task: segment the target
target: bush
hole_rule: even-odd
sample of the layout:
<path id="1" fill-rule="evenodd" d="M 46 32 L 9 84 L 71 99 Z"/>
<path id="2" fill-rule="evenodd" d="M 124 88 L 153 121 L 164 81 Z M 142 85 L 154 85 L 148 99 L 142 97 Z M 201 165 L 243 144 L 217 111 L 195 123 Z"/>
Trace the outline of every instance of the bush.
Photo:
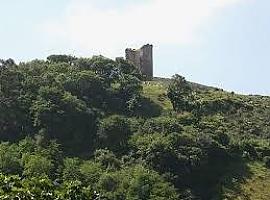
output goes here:
<path id="1" fill-rule="evenodd" d="M 158 132 L 159 133 L 163 133 L 167 134 L 176 132 L 180 133 L 183 129 L 182 125 L 179 123 L 177 119 L 168 117 L 158 117 L 152 119 L 146 120 L 142 127 L 140 128 L 140 132 L 149 134 Z"/>
<path id="2" fill-rule="evenodd" d="M 17 145 L 13 144 L 13 145 L 8 144 L 10 143 L 1 143 L 0 146 L 0 170 L 2 173 L 11 174 L 19 174 L 21 171 L 20 160 L 20 156 Z"/>
<path id="3" fill-rule="evenodd" d="M 99 180 L 100 177 L 104 171 L 100 163 L 98 163 L 91 161 L 86 161 L 82 163 L 80 167 L 80 172 L 82 176 L 83 182 L 83 183 L 87 185 L 92 184 L 96 184 Z"/>
<path id="4" fill-rule="evenodd" d="M 80 160 L 77 158 L 65 158 L 64 161 L 63 176 L 63 180 L 68 181 L 72 181 L 81 180 L 81 176 L 79 165 L 80 167 Z"/>
<path id="5" fill-rule="evenodd" d="M 266 158 L 265 156 L 263 160 L 264 162 L 266 167 L 269 168 L 270 168 L 270 156 L 266 156 Z"/>
<path id="6" fill-rule="evenodd" d="M 121 161 L 118 160 L 116 156 L 112 152 L 108 150 L 100 149 L 95 152 L 95 161 L 101 164 L 102 167 L 106 169 L 119 169 L 121 166 Z"/>
<path id="7" fill-rule="evenodd" d="M 23 157 L 23 163 L 24 169 L 23 173 L 25 176 L 32 177 L 38 177 L 51 176 L 53 172 L 52 173 L 53 165 L 51 160 L 41 155 L 31 155 L 25 154 Z"/>
<path id="8" fill-rule="evenodd" d="M 121 116 L 117 115 L 114 115 L 109 117 L 102 120 L 99 126 L 98 131 L 97 133 L 101 148 L 107 148 L 112 151 L 116 153 L 121 153 L 127 149 L 127 143 L 128 139 L 131 134 L 131 131 L 129 125 L 129 121 L 125 118 Z"/>

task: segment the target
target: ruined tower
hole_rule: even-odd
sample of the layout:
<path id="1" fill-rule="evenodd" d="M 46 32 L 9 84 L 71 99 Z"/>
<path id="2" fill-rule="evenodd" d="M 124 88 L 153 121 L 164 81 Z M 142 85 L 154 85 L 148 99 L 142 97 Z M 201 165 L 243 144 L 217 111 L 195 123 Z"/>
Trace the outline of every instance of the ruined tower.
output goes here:
<path id="1" fill-rule="evenodd" d="M 153 46 L 149 44 L 145 45 L 139 49 L 131 49 L 129 48 L 125 50 L 126 59 L 133 63 L 141 72 L 147 79 L 152 79 L 153 77 L 153 51 L 152 53 Z"/>

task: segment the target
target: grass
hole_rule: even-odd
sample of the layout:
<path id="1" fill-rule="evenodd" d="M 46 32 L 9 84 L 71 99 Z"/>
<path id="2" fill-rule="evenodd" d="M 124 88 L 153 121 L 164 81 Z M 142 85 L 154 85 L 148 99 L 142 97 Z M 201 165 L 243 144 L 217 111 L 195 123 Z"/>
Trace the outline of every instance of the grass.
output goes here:
<path id="1" fill-rule="evenodd" d="M 223 188 L 224 194 L 224 199 L 231 200 L 269 200 L 270 198 L 270 170 L 265 167 L 263 163 L 257 162 L 252 162 L 247 164 L 247 166 L 250 176 L 247 177 L 241 180 L 237 180 L 236 178 L 234 183 L 231 183 L 235 186 L 230 185 L 226 186 Z"/>
<path id="2" fill-rule="evenodd" d="M 143 93 L 145 97 L 150 98 L 153 102 L 157 104 L 163 108 L 163 111 L 170 111 L 172 110 L 172 106 L 168 98 L 166 93 L 167 89 L 167 84 L 164 83 L 159 81 L 148 81 L 143 83 Z"/>

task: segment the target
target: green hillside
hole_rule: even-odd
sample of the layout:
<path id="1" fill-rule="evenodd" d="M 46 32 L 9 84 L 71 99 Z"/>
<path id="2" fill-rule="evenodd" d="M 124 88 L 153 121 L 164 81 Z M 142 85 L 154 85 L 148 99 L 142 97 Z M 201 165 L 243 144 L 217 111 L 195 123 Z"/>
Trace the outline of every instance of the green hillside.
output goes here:
<path id="1" fill-rule="evenodd" d="M 246 200 L 266 200 L 270 199 L 270 169 L 267 168 L 263 162 L 258 162 L 253 160 L 251 161 L 237 162 L 223 167 L 226 167 L 227 172 L 223 174 L 218 181 L 217 180 L 220 194 L 212 197 L 215 199 Z M 206 99 L 210 98 L 212 101 L 216 99 L 220 100 L 226 98 L 231 99 L 238 98 L 243 102 L 257 109 L 253 112 L 249 111 L 249 117 L 251 117 L 251 113 L 255 113 L 253 117 L 246 121 L 246 126 L 252 127 L 248 132 L 255 132 L 256 128 L 261 130 L 260 126 L 265 128 L 269 126 L 268 120 L 268 110 L 270 105 L 269 103 L 270 99 L 269 97 L 245 95 L 238 95 L 230 93 L 211 87 L 191 83 L 194 90 L 200 91 L 200 99 Z M 163 113 L 167 113 L 173 110 L 170 100 L 167 96 L 167 90 L 171 79 L 163 79 L 155 78 L 154 81 L 145 82 L 143 86 L 144 95 L 163 107 Z M 260 136 L 258 143 L 266 143 L 262 146 L 269 146 L 268 140 L 269 136 L 266 136 L 265 140 L 260 140 Z M 232 122 L 238 118 L 236 116 L 228 121 L 237 125 L 239 122 Z M 240 138 L 248 138 L 255 139 L 255 137 L 246 135 Z M 239 131 L 235 131 L 234 137 L 239 138 Z M 265 134 L 269 133 L 268 129 L 266 129 Z M 259 118 L 255 120 L 255 116 Z"/>
<path id="2" fill-rule="evenodd" d="M 246 165 L 247 174 L 243 177 L 241 173 L 234 168 L 231 170 L 235 170 L 234 174 L 233 175 L 233 182 L 226 183 L 226 180 L 223 181 L 224 187 L 223 186 L 224 196 L 223 194 L 224 199 L 250 200 L 268 200 L 270 197 L 270 193 L 269 189 L 270 185 L 270 170 L 265 167 L 262 163 L 255 162 L 251 162 Z"/>
<path id="3" fill-rule="evenodd" d="M 51 55 L 45 60 L 34 60 L 29 62 L 16 64 L 12 59 L 0 61 L 0 199 L 72 200 L 172 200 L 259 199 L 269 199 L 270 191 L 270 97 L 260 96 L 248 96 L 227 92 L 220 89 L 186 81 L 184 77 L 176 75 L 169 79 L 155 78 L 151 81 L 146 81 L 134 65 L 123 59 L 111 60 L 98 55 L 92 58 L 80 58 L 64 55 Z"/>

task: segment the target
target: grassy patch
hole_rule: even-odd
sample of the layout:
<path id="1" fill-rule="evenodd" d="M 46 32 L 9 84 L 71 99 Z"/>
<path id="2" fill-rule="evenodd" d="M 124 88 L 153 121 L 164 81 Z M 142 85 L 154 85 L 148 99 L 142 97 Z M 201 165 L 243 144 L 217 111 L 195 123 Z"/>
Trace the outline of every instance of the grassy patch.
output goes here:
<path id="1" fill-rule="evenodd" d="M 238 180 L 236 179 L 228 185 L 224 186 L 223 190 L 224 192 L 224 199 L 233 200 L 269 200 L 270 198 L 270 170 L 264 167 L 263 163 L 255 162 L 251 163 L 248 163 L 247 166 L 249 173 L 250 171 L 250 176 L 246 178 L 243 180 Z"/>
<path id="2" fill-rule="evenodd" d="M 167 84 L 157 81 L 148 81 L 143 83 L 143 93 L 145 97 L 149 98 L 155 103 L 159 105 L 163 108 L 164 111 L 168 111 L 172 110 L 172 106 L 168 98 L 166 93 L 167 89 Z"/>

